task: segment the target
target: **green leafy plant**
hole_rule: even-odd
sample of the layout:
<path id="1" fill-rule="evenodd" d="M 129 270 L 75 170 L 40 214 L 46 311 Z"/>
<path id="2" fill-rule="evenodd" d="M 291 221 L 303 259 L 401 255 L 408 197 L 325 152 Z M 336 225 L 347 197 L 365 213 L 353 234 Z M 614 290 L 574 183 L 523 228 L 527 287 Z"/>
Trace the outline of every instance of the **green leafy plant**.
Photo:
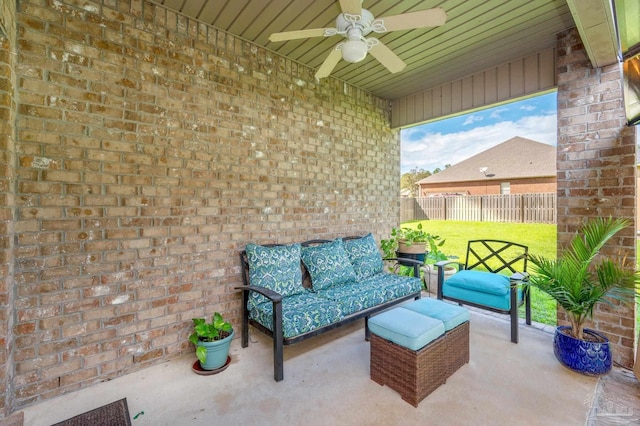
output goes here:
<path id="1" fill-rule="evenodd" d="M 419 223 L 416 228 L 408 228 L 408 227 L 397 229 L 396 228 L 392 229 L 391 235 L 408 246 L 411 246 L 412 244 L 425 243 L 429 243 L 429 240 L 433 238 L 429 233 L 423 230 L 421 222 Z"/>
<path id="2" fill-rule="evenodd" d="M 428 240 L 429 249 L 424 262 L 434 264 L 437 262 L 445 260 L 454 259 L 458 257 L 445 254 L 441 249 L 445 242 L 445 240 L 438 236 L 430 235 L 430 238 Z"/>
<path id="3" fill-rule="evenodd" d="M 640 276 L 635 267 L 628 265 L 624 257 L 618 262 L 600 254 L 602 247 L 616 234 L 629 225 L 625 219 L 597 218 L 586 223 L 573 238 L 568 247 L 563 250 L 557 259 L 549 259 L 541 256 L 531 255 L 529 261 L 533 264 L 532 273 L 528 285 L 535 287 L 552 297 L 567 314 L 571 327 L 571 336 L 584 341 L 584 324 L 587 319 L 592 318 L 595 305 L 600 301 L 612 305 L 613 300 L 629 304 L 638 293 L 637 289 L 640 282 Z"/>
<path id="4" fill-rule="evenodd" d="M 204 318 L 193 318 L 194 328 L 194 332 L 189 337 L 189 341 L 196 346 L 196 355 L 200 362 L 205 363 L 206 361 L 206 348 L 198 345 L 198 341 L 213 342 L 211 341 L 221 340 L 229 335 L 232 330 L 231 324 L 225 321 L 220 313 L 216 312 L 212 318 L 211 323 L 207 323 Z"/>
<path id="5" fill-rule="evenodd" d="M 439 236 L 433 235 L 423 230 L 422 223 L 419 223 L 415 229 L 407 227 L 397 228 L 392 228 L 389 239 L 385 239 L 381 240 L 381 248 L 384 254 L 384 258 L 395 258 L 399 242 L 402 242 L 408 246 L 415 244 L 422 243 L 429 247 L 428 253 L 425 259 L 430 263 L 434 263 L 438 261 L 450 259 L 455 257 L 447 255 L 440 250 L 446 241 Z"/>
<path id="6" fill-rule="evenodd" d="M 401 241 L 408 246 L 410 246 L 418 242 L 427 244 L 430 235 L 426 232 L 422 230 L 422 225 L 421 223 L 417 225 L 417 229 L 409 228 L 391 228 L 390 238 L 381 240 L 381 248 L 383 251 L 385 258 L 395 258 L 398 247 L 398 243 Z"/>

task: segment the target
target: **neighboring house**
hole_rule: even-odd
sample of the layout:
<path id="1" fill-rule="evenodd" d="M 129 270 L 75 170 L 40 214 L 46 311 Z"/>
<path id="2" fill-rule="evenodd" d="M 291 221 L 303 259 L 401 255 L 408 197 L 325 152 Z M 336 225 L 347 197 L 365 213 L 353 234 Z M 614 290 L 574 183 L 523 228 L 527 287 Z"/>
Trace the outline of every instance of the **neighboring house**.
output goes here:
<path id="1" fill-rule="evenodd" d="M 556 147 L 521 137 L 515 137 L 437 173 L 421 180 L 416 183 L 419 187 L 418 196 L 461 195 L 509 194 L 556 192 Z"/>
<path id="2" fill-rule="evenodd" d="M 405 189 L 401 189 L 400 193 L 401 197 L 406 197 L 404 198 L 410 197 L 412 196 L 411 191 L 410 189 L 404 188 Z"/>

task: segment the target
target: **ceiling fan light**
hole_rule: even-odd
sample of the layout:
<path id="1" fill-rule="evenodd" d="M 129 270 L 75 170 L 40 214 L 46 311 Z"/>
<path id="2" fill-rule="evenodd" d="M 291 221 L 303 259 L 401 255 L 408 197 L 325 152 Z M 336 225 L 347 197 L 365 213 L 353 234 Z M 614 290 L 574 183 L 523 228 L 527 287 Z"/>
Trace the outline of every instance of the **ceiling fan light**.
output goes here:
<path id="1" fill-rule="evenodd" d="M 347 62 L 354 63 L 362 61 L 366 56 L 368 48 L 367 47 L 367 43 L 360 39 L 355 40 L 347 40 L 342 46 L 342 55 L 343 59 Z"/>

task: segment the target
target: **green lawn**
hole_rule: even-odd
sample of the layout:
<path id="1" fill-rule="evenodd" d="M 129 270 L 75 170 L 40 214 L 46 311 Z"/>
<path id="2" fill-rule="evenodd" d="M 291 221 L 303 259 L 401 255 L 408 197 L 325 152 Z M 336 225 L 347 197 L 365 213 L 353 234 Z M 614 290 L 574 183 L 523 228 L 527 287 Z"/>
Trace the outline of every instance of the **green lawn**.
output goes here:
<path id="1" fill-rule="evenodd" d="M 458 256 L 463 262 L 465 255 L 468 241 L 474 239 L 496 239 L 516 242 L 528 246 L 530 254 L 540 255 L 551 258 L 556 258 L 557 236 L 555 224 L 534 224 L 512 223 L 477 222 L 432 220 L 403 222 L 401 227 L 415 227 L 418 223 L 422 223 L 423 229 L 431 234 L 440 236 L 447 242 L 441 247 L 445 254 Z M 532 289 L 532 317 L 533 321 L 556 326 L 556 302 L 536 289 Z M 520 311 L 520 316 L 524 318 L 524 306 Z"/>

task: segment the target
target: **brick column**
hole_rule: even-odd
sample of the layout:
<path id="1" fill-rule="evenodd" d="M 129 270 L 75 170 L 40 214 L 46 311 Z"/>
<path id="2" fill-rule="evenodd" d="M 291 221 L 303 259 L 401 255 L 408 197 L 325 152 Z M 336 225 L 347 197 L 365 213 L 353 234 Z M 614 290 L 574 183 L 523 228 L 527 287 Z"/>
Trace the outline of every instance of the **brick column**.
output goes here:
<path id="1" fill-rule="evenodd" d="M 16 2 L 10 1 L 0 4 L 0 367 L 0 418 L 7 417 L 11 412 L 11 385 L 13 374 L 13 340 L 11 330 L 14 322 L 13 318 L 14 238 L 13 225 L 15 168 L 15 117 L 16 113 L 15 94 L 16 83 L 15 62 Z"/>
<path id="2" fill-rule="evenodd" d="M 622 99 L 622 83 L 620 67 L 616 64 L 598 69 L 592 68 L 577 30 L 572 29 L 557 35 L 558 97 L 558 145 L 557 149 L 558 213 L 558 250 L 569 242 L 579 226 L 590 218 L 612 216 L 629 220 L 632 226 L 625 230 L 607 247 L 609 254 L 626 256 L 631 265 L 635 265 L 636 221 L 635 165 L 636 161 L 636 128 L 625 126 L 624 105 Z M 635 306 L 618 306 L 615 310 L 606 304 L 597 305 L 593 322 L 587 326 L 597 329 L 608 336 L 612 343 L 614 362 L 626 367 L 633 366 L 634 344 Z M 566 317 L 559 309 L 558 324 L 567 324 Z"/>

